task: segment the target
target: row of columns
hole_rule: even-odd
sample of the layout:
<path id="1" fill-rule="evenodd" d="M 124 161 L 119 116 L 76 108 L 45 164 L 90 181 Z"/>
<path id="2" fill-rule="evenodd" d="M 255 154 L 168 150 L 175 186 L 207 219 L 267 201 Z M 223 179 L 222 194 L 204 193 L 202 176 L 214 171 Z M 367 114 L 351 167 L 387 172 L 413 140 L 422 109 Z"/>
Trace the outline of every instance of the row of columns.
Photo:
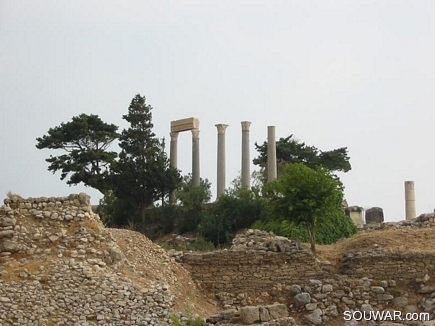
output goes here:
<path id="1" fill-rule="evenodd" d="M 217 144 L 217 198 L 225 193 L 226 177 L 225 134 L 228 124 L 216 124 L 218 137 Z M 241 187 L 245 188 L 250 188 L 250 140 L 249 135 L 251 122 L 247 121 L 241 121 L 242 133 Z M 192 181 L 194 186 L 200 186 L 200 166 L 199 143 L 199 128 L 191 129 L 192 137 Z M 275 126 L 268 126 L 268 159 L 267 163 L 268 175 L 268 182 L 276 178 L 276 151 Z M 178 164 L 177 154 L 178 152 L 178 138 L 179 132 L 171 132 L 170 153 L 170 160 L 171 166 L 177 168 Z M 175 198 L 175 193 L 170 193 L 170 202 L 174 202 Z"/>
<path id="2" fill-rule="evenodd" d="M 241 184 L 242 188 L 250 188 L 250 182 L 250 128 L 251 122 L 247 121 L 241 121 L 242 135 L 242 149 L 241 172 Z M 225 192 L 225 132 L 228 125 L 224 124 L 217 124 L 218 137 L 217 156 L 217 199 Z M 268 159 L 267 163 L 268 171 L 268 181 L 275 180 L 277 176 L 276 153 L 275 126 L 268 126 Z"/>

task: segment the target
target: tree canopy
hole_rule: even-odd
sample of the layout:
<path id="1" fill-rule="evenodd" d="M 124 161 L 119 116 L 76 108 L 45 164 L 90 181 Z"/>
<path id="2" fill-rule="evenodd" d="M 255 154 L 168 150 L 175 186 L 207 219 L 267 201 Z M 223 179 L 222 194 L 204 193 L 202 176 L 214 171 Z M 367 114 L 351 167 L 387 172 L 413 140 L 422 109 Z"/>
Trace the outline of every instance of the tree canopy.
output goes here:
<path id="1" fill-rule="evenodd" d="M 329 215 L 335 215 L 341 212 L 341 205 L 343 198 L 343 191 L 341 187 L 341 183 L 326 169 L 322 167 L 310 168 L 301 163 L 284 165 L 280 178 L 266 184 L 265 191 L 270 198 L 269 203 L 277 219 L 286 219 L 295 223 L 306 227 L 310 237 L 311 249 L 315 252 L 316 235 L 315 234 L 316 227 L 319 221 Z"/>
<path id="2" fill-rule="evenodd" d="M 276 143 L 276 153 L 278 169 L 278 177 L 286 163 L 301 163 L 311 168 L 322 167 L 332 172 L 347 172 L 351 170 L 347 148 L 344 147 L 328 151 L 322 151 L 313 146 L 309 146 L 304 143 L 294 139 L 293 134 L 285 138 L 280 138 Z M 253 163 L 261 167 L 262 171 L 266 171 L 267 167 L 267 140 L 260 145 L 256 141 L 255 146 L 259 154 L 259 156 L 253 160 Z"/>
<path id="3" fill-rule="evenodd" d="M 38 138 L 36 147 L 39 149 L 47 149 L 62 150 L 68 153 L 56 156 L 51 156 L 45 160 L 50 163 L 48 170 L 54 173 L 60 170 L 61 174 L 60 180 L 64 180 L 69 174 L 68 185 L 76 185 L 82 182 L 87 186 L 97 189 L 104 195 L 110 188 L 111 166 L 115 161 L 117 157 L 117 153 L 112 151 L 107 151 L 112 142 L 118 138 L 117 125 L 104 123 L 97 115 L 93 115 L 81 114 L 81 115 L 73 117 L 71 121 L 49 129 L 48 134 Z"/>

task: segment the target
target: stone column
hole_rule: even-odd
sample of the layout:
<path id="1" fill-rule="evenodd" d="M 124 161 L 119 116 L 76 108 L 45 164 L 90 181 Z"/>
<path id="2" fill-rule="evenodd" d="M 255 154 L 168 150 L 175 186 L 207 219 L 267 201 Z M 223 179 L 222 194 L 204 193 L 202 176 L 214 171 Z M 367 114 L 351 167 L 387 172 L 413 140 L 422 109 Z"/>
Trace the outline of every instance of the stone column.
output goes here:
<path id="1" fill-rule="evenodd" d="M 252 122 L 247 121 L 243 121 L 241 122 L 242 130 L 242 155 L 241 178 L 241 184 L 242 188 L 249 188 L 250 186 L 250 161 L 249 134 L 249 130 L 251 123 Z"/>
<path id="2" fill-rule="evenodd" d="M 199 129 L 196 128 L 191 130 L 192 134 L 192 178 L 193 186 L 197 187 L 200 186 L 200 165 L 199 144 Z"/>
<path id="3" fill-rule="evenodd" d="M 225 166 L 225 131 L 228 125 L 224 124 L 216 124 L 217 129 L 218 133 L 217 154 L 217 199 L 225 192 L 225 179 L 226 175 Z"/>
<path id="4" fill-rule="evenodd" d="M 268 126 L 268 136 L 267 157 L 267 168 L 268 176 L 267 181 L 269 182 L 277 178 L 277 170 L 276 149 L 275 127 L 276 126 Z"/>
<path id="5" fill-rule="evenodd" d="M 416 218 L 415 196 L 415 194 L 414 181 L 405 181 L 404 186 L 405 184 L 405 202 L 406 220 L 410 220 Z"/>
<path id="6" fill-rule="evenodd" d="M 177 168 L 177 159 L 178 141 L 178 137 L 179 133 L 177 132 L 170 132 L 171 141 L 170 142 L 170 162 L 171 166 Z M 175 191 L 172 191 L 169 196 L 169 202 L 174 204 L 175 200 Z"/>

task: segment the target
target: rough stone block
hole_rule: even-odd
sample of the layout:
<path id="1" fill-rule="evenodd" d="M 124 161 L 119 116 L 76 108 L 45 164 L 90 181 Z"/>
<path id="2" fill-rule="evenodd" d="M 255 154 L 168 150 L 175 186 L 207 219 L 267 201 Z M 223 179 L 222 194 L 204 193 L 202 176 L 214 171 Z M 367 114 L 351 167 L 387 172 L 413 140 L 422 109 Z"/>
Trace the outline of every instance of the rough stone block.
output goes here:
<path id="1" fill-rule="evenodd" d="M 243 323 L 247 325 L 255 323 L 260 321 L 260 316 L 259 307 L 257 306 L 248 306 L 246 307 L 242 307 L 240 310 L 240 319 Z"/>
<path id="2" fill-rule="evenodd" d="M 311 297 L 309 293 L 299 293 L 301 294 L 297 294 L 294 298 L 294 303 L 296 308 L 304 306 L 309 303 L 311 302 Z"/>
<path id="3" fill-rule="evenodd" d="M 259 313 L 261 323 L 262 322 L 270 321 L 271 319 L 269 312 L 269 310 L 262 306 L 259 309 Z"/>
<path id="4" fill-rule="evenodd" d="M 275 304 L 273 305 L 269 305 L 265 306 L 269 312 L 269 313 L 271 320 L 287 317 L 288 317 L 288 310 L 285 304 Z"/>

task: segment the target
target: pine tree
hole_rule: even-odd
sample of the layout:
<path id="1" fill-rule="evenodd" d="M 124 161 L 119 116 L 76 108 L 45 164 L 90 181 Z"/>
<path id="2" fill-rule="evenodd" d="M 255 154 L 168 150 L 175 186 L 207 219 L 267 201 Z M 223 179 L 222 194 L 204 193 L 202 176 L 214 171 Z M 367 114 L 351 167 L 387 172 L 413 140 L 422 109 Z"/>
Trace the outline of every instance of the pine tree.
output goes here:
<path id="1" fill-rule="evenodd" d="M 116 197 L 129 202 L 139 211 L 143 222 L 145 219 L 145 210 L 157 200 L 164 198 L 164 196 L 176 188 L 181 180 L 181 177 L 178 170 L 171 167 L 165 152 L 163 142 L 158 139 L 152 130 L 153 126 L 152 121 L 152 107 L 146 103 L 145 97 L 137 94 L 132 100 L 128 110 L 128 114 L 123 116 L 123 119 L 130 123 L 130 127 L 123 130 L 119 138 L 121 151 L 117 165 L 117 182 L 115 186 L 115 191 Z"/>

